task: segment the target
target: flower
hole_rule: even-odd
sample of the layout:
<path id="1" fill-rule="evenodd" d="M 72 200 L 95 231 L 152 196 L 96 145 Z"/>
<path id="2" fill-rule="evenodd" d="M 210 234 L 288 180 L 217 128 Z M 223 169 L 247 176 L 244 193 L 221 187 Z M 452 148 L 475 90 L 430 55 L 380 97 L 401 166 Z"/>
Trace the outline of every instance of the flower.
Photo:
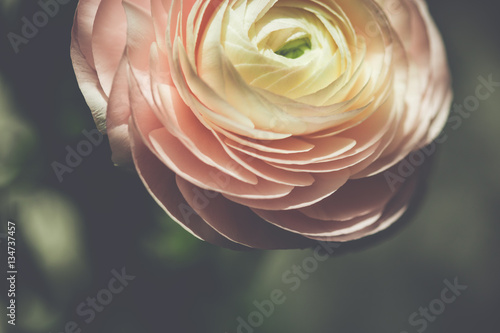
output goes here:
<path id="1" fill-rule="evenodd" d="M 415 177 L 390 188 L 382 172 L 396 167 L 408 154 L 429 144 L 441 131 L 447 119 L 451 96 L 449 72 L 442 40 L 423 0 L 80 0 L 73 27 L 71 53 L 77 79 L 99 129 L 108 134 L 115 164 L 133 163 L 146 188 L 172 219 L 199 238 L 225 247 L 294 248 L 307 246 L 311 240 L 330 241 L 349 241 L 375 233 L 386 228 L 399 218 L 406 208 L 415 184 Z"/>

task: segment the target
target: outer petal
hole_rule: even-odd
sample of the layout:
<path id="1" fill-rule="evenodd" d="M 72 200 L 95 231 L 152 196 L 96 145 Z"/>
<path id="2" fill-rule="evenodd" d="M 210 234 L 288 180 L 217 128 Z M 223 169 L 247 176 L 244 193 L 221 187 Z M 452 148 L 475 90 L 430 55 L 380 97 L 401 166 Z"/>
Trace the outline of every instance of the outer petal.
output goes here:
<path id="1" fill-rule="evenodd" d="M 192 234 L 199 238 L 220 246 L 236 249 L 244 249 L 242 247 L 222 236 L 216 231 L 202 220 L 198 214 L 191 208 L 178 189 L 175 180 L 177 176 L 171 171 L 152 154 L 142 140 L 135 126 L 131 123 L 130 127 L 132 140 L 132 149 L 134 161 L 137 171 L 147 189 L 160 206 L 167 212 L 172 219 Z"/>
<path id="2" fill-rule="evenodd" d="M 79 27 L 78 20 L 79 13 L 79 8 L 75 15 L 75 23 L 72 32 L 71 51 L 71 56 L 76 77 L 81 91 L 91 111 L 95 122 L 99 130 L 104 133 L 106 130 L 105 124 L 106 120 L 107 97 L 101 87 L 94 65 L 89 44 L 85 44 L 87 35 L 81 30 L 85 31 L 85 26 Z"/>
<path id="3" fill-rule="evenodd" d="M 129 98 L 129 89 L 128 80 L 129 66 L 126 58 L 122 58 L 120 65 L 115 77 L 110 96 L 106 122 L 108 136 L 112 152 L 112 158 L 115 164 L 120 165 L 126 165 L 132 163 L 132 159 L 130 147 L 129 120 L 131 112 Z"/>
<path id="4" fill-rule="evenodd" d="M 107 0 L 100 3 L 95 19 L 92 35 L 92 49 L 94 62 L 97 74 L 103 90 L 106 95 L 109 96 L 114 76 L 117 70 L 126 44 L 127 24 L 125 13 L 123 9 L 121 0 Z"/>
<path id="5" fill-rule="evenodd" d="M 77 8 L 72 32 L 71 55 L 76 76 L 81 90 L 91 110 L 98 129 L 104 133 L 106 129 L 106 109 L 113 79 L 125 46 L 126 24 L 120 0 L 103 1 L 99 0 L 81 0 Z"/>
<path id="6" fill-rule="evenodd" d="M 348 241 L 364 237 L 387 228 L 403 214 L 413 194 L 419 172 L 391 190 L 382 172 L 436 137 L 445 123 L 451 98 L 449 76 L 443 44 L 423 0 L 271 0 L 267 1 L 223 0 L 80 0 L 72 32 L 71 55 L 79 84 L 99 129 L 108 133 L 115 164 L 134 164 L 148 191 L 173 219 L 196 237 L 228 248 L 300 248 L 311 245 L 313 240 Z M 298 60 L 285 58 L 275 52 L 283 43 L 308 34 L 313 32 L 313 45 L 323 47 L 309 50 Z M 365 36 L 366 21 L 376 24 L 376 36 Z"/>
<path id="7" fill-rule="evenodd" d="M 242 244 L 246 246 L 263 249 L 303 248 L 309 246 L 311 242 L 299 235 L 285 231 L 270 224 L 264 221 L 254 214 L 247 207 L 236 204 L 226 199 L 216 192 L 211 196 L 205 196 L 203 202 L 197 201 L 202 190 L 178 177 L 177 182 L 180 190 L 188 202 L 206 222 L 219 232 L 234 242 Z"/>

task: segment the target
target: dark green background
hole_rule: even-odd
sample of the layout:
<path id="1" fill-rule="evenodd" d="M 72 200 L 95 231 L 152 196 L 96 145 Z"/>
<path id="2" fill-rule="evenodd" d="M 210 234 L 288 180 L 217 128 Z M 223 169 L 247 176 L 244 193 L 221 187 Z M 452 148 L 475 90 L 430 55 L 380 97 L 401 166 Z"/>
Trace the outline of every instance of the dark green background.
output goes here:
<path id="1" fill-rule="evenodd" d="M 282 274 L 311 254 L 310 250 L 235 252 L 218 248 L 195 239 L 166 217 L 133 173 L 113 166 L 110 160 L 110 150 L 106 142 L 98 146 L 73 173 L 64 175 L 64 181 L 59 183 L 51 167 L 53 161 L 64 161 L 66 145 L 73 147 L 84 138 L 81 130 L 94 128 L 90 113 L 77 86 L 69 57 L 70 32 L 76 0 L 71 1 L 15 55 L 6 37 L 8 32 L 19 32 L 23 15 L 30 18 L 39 8 L 35 1 L 0 0 L 0 169 L 1 231 L 5 232 L 6 220 L 13 218 L 17 221 L 18 301 L 17 325 L 14 330 L 6 322 L 5 310 L 1 311 L 0 332 L 62 332 L 67 321 L 76 321 L 85 332 L 201 332 L 236 332 L 238 316 L 245 318 L 255 309 L 253 302 L 268 299 L 272 289 L 283 289 L 286 299 L 255 332 L 413 333 L 418 331 L 408 323 L 408 316 L 440 296 L 445 278 L 451 281 L 456 278 L 468 287 L 424 332 L 500 332 L 500 288 L 500 190 L 499 124 L 500 88 L 456 129 L 444 128 L 449 139 L 438 148 L 424 201 L 409 223 L 388 239 L 371 247 L 334 257 L 324 262 L 294 291 L 282 279 Z M 500 23 L 497 6 L 491 0 L 465 1 L 442 0 L 430 3 L 431 11 L 444 37 L 452 70 L 456 104 L 460 104 L 476 90 L 478 75 L 500 81 Z M 75 312 L 78 305 L 107 285 L 112 276 L 111 270 L 123 268 L 136 278 L 88 325 Z M 6 309 L 6 290 L 2 284 L 0 308 Z M 2 239 L 1 268 L 5 267 L 5 243 Z"/>

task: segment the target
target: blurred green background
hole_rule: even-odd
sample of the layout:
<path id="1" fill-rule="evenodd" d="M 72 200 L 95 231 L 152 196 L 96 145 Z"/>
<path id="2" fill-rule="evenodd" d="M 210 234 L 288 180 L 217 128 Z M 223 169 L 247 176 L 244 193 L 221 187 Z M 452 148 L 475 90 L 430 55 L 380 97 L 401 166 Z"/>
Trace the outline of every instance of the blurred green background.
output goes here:
<path id="1" fill-rule="evenodd" d="M 81 130 L 95 128 L 88 109 L 78 89 L 69 58 L 70 31 L 77 0 L 69 1 L 16 55 L 6 36 L 11 31 L 19 33 L 23 16 L 31 18 L 40 8 L 34 0 L 0 0 L 0 232 L 5 233 L 7 220 L 14 218 L 17 224 L 17 327 L 7 326 L 5 313 L 7 285 L 2 277 L 0 332 L 64 332 L 66 323 L 73 321 L 85 332 L 127 333 L 186 332 L 238 332 L 238 317 L 258 323 L 257 327 L 240 328 L 240 332 L 384 333 L 417 332 L 499 332 L 500 322 L 500 147 L 500 88 L 454 131 L 450 126 L 445 129 L 448 139 L 436 155 L 426 194 L 411 222 L 390 238 L 373 246 L 334 257 L 323 262 L 292 291 L 281 275 L 313 254 L 310 250 L 235 252 L 218 248 L 195 239 L 166 217 L 132 172 L 112 166 L 110 148 L 106 142 L 96 147 L 73 172 L 64 174 L 64 182 L 59 182 L 51 166 L 52 161 L 64 162 L 66 146 L 75 147 L 84 138 Z M 440 0 L 428 4 L 447 45 L 457 105 L 462 104 L 467 97 L 475 94 L 478 75 L 500 81 L 500 25 L 498 5 L 491 1 Z M 135 277 L 88 325 L 76 311 L 80 304 L 108 286 L 114 270 L 122 270 Z M 441 296 L 445 278 L 452 282 L 455 278 L 468 289 L 427 324 L 411 325 L 408 317 Z M 251 314 L 258 310 L 254 302 L 269 300 L 274 289 L 282 290 L 286 299 L 268 316 Z M 5 267 L 5 239 L 0 238 L 1 267 Z"/>

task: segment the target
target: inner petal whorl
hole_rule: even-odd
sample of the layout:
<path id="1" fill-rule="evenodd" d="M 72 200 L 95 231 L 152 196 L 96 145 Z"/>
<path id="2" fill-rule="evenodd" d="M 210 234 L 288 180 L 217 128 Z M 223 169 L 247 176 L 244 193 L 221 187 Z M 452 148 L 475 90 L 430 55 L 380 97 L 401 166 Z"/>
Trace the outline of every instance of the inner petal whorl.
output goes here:
<path id="1" fill-rule="evenodd" d="M 266 8 L 256 20 L 250 24 L 247 17 L 250 10 L 241 10 L 245 6 L 251 6 L 252 2 L 241 2 L 238 6 L 232 7 L 226 17 L 228 25 L 222 35 L 222 45 L 226 55 L 237 71 L 250 86 L 266 90 L 279 95 L 294 99 L 311 94 L 328 86 L 345 72 L 353 72 L 350 68 L 353 62 L 350 47 L 352 45 L 350 28 L 347 18 L 342 17 L 343 13 L 335 13 L 312 1 L 297 2 L 292 0 L 282 0 L 276 2 L 272 7 Z"/>

